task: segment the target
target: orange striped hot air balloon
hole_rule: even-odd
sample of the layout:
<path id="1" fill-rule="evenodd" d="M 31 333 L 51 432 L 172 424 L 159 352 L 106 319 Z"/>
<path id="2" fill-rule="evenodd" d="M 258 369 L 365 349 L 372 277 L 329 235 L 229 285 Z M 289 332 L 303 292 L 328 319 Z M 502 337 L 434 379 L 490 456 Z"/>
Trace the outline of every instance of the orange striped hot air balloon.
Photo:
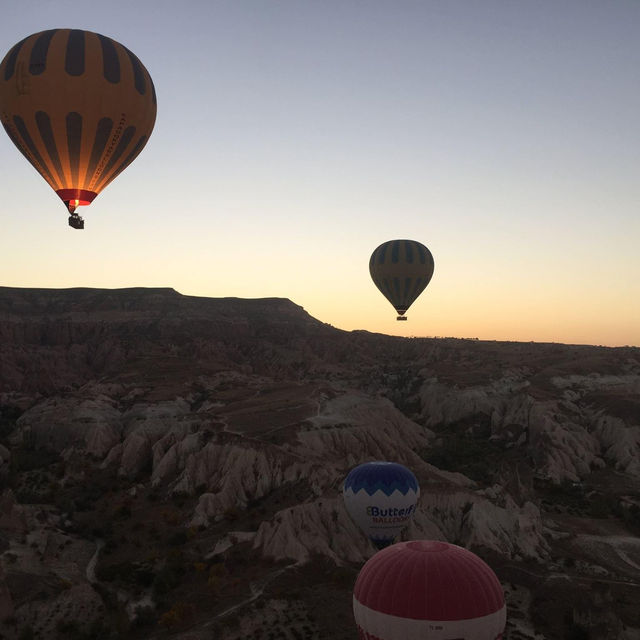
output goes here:
<path id="1" fill-rule="evenodd" d="M 75 213 L 76 207 L 90 204 L 99 193 L 134 160 L 146 144 L 154 126 L 156 115 L 156 95 L 151 76 L 138 58 L 123 45 L 103 35 L 78 29 L 52 29 L 30 35 L 19 42 L 9 51 L 0 65 L 0 120 L 12 141 L 64 202 L 70 213 L 69 224 L 76 228 L 83 228 L 82 219 Z"/>
<path id="2" fill-rule="evenodd" d="M 406 320 L 405 313 L 430 282 L 434 271 L 434 259 L 428 248 L 419 242 L 412 240 L 401 239 L 385 242 L 376 248 L 370 258 L 369 268 L 371 277 L 374 283 L 396 310 L 398 314 L 397 320 Z"/>

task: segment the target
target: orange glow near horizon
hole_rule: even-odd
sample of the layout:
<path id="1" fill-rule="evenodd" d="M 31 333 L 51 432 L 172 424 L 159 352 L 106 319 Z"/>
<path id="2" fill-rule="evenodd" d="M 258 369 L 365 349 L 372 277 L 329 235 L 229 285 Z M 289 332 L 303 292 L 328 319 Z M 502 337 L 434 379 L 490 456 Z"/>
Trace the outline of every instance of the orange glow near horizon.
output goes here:
<path id="1" fill-rule="evenodd" d="M 407 312 L 407 322 L 396 322 L 397 313 L 371 281 L 368 271 L 368 245 L 378 246 L 365 238 L 357 252 L 337 254 L 327 261 L 326 242 L 320 237 L 311 245 L 302 243 L 279 247 L 277 243 L 261 243 L 261 235 L 236 232 L 192 235 L 198 221 L 188 225 L 167 224 L 159 217 L 154 225 L 138 217 L 126 221 L 126 210 L 119 221 L 114 208 L 108 216 L 91 216 L 84 238 L 71 239 L 62 225 L 49 225 L 51 233 L 26 253 L 19 242 L 8 247 L 4 257 L 13 266 L 1 283 L 6 286 L 60 288 L 86 286 L 101 288 L 146 287 L 170 287 L 184 295 L 218 298 L 288 298 L 316 319 L 342 330 L 361 330 L 398 336 L 476 338 L 485 340 L 587 344 L 613 346 L 640 345 L 640 295 L 636 295 L 638 281 L 616 277 L 616 272 L 632 267 L 609 260 L 598 272 L 582 279 L 549 259 L 540 265 L 533 280 L 525 275 L 528 262 L 523 252 L 519 266 L 499 268 L 499 254 L 481 270 L 472 268 L 470 256 L 458 255 L 453 248 L 431 245 L 437 263 L 432 281 Z M 246 237 L 240 255 L 233 237 Z M 70 250 L 61 254 L 57 252 L 58 243 L 70 243 Z M 158 262 L 158 247 L 164 246 L 164 259 Z M 169 245 L 160 239 L 166 234 L 172 234 Z M 127 221 L 127 234 L 122 234 L 122 224 Z M 85 265 L 82 271 L 77 270 L 78 263 Z"/>
<path id="2" fill-rule="evenodd" d="M 47 184 L 19 154 L 7 136 L 0 143 L 0 174 L 6 182 L 2 231 L 2 286 L 64 288 L 170 287 L 187 296 L 289 299 L 318 320 L 338 328 L 407 336 L 443 336 L 511 341 L 640 346 L 640 234 L 637 126 L 640 84 L 628 81 L 637 74 L 639 3 L 587 4 L 577 12 L 572 3 L 492 3 L 405 3 L 401 12 L 387 2 L 363 13 L 357 3 L 339 3 L 340 10 L 328 10 L 323 3 L 191 3 L 189 12 L 151 2 L 96 4 L 69 0 L 81 26 L 129 42 L 154 79 L 160 117 L 145 149 L 93 204 L 81 235 L 70 229 Z M 436 262 L 433 278 L 402 321 L 370 279 L 368 265 L 372 251 L 386 240 L 410 238 L 427 245 Z M 6 11 L 0 29 L 5 51 L 24 35 L 59 24 L 57 3 L 38 3 L 38 11 Z M 85 207 L 95 194 L 71 189 L 57 195 Z M 158 46 L 175 38 L 188 33 L 178 48 Z"/>

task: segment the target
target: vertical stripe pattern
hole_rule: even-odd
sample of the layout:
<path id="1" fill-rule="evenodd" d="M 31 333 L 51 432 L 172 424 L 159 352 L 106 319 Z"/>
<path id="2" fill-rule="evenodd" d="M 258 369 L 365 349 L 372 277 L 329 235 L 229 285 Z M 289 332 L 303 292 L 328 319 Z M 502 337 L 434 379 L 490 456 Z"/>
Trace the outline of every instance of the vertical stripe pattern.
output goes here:
<path id="1" fill-rule="evenodd" d="M 92 188 L 96 176 L 97 170 L 100 160 L 104 157 L 110 134 L 113 127 L 113 121 L 109 118 L 102 118 L 98 123 L 87 170 L 84 182 Z"/>
<path id="2" fill-rule="evenodd" d="M 427 247 L 420 243 L 412 240 L 393 240 L 384 243 L 375 249 L 370 258 L 369 266 L 370 274 L 374 283 L 401 316 L 405 313 L 430 282 L 434 269 L 434 262 L 431 253 Z"/>
<path id="3" fill-rule="evenodd" d="M 28 151 L 24 145 L 21 139 L 15 130 L 15 126 L 11 123 L 3 121 L 2 123 L 6 132 L 10 139 L 26 159 L 32 164 L 34 164 L 34 160 L 30 156 Z"/>
<path id="4" fill-rule="evenodd" d="M 77 30 L 71 30 L 68 37 L 65 60 L 65 71 L 72 76 L 79 76 L 83 74 L 85 69 L 85 35 L 83 31 Z"/>
<path id="5" fill-rule="evenodd" d="M 13 119 L 16 130 L 24 144 L 23 148 L 26 147 L 30 155 L 30 161 L 51 184 L 57 184 L 50 170 L 48 165 L 43 159 L 26 126 L 23 120 L 20 116 L 16 115 Z"/>
<path id="6" fill-rule="evenodd" d="M 52 39 L 57 30 L 49 30 L 40 34 L 35 43 L 31 52 L 29 63 L 29 73 L 32 75 L 39 75 L 45 72 L 49 48 Z"/>
<path id="7" fill-rule="evenodd" d="M 102 171 L 102 180 L 98 179 L 97 184 L 99 189 L 101 184 L 106 178 L 103 176 L 109 176 L 117 162 L 128 147 L 135 133 L 135 127 L 128 127 L 124 132 L 110 158 L 108 162 Z"/>
<path id="8" fill-rule="evenodd" d="M 139 58 L 125 46 L 103 35 L 77 29 L 52 29 L 28 36 L 11 48 L 0 64 L 0 121 L 16 146 L 62 199 L 75 197 L 86 205 L 108 184 L 133 161 L 145 146 L 154 127 L 156 115 L 156 93 L 151 77 Z"/>
<path id="9" fill-rule="evenodd" d="M 4 80 L 7 81 L 11 79 L 15 71 L 17 58 L 21 50 L 22 46 L 28 38 L 24 38 L 11 49 L 7 55 L 4 62 Z"/>
<path id="10" fill-rule="evenodd" d="M 64 181 L 64 175 L 60 159 L 55 142 L 50 119 L 47 113 L 39 110 L 36 114 L 36 122 L 43 142 L 51 160 L 51 162 L 56 171 L 58 177 L 61 185 Z"/>
<path id="11" fill-rule="evenodd" d="M 76 112 L 69 112 L 66 117 L 67 146 L 71 179 L 72 184 L 78 184 L 79 173 L 80 155 L 82 132 L 82 116 Z"/>
<path id="12" fill-rule="evenodd" d="M 146 91 L 146 83 L 142 65 L 138 58 L 130 50 L 123 46 L 129 58 L 133 72 L 135 89 L 142 95 L 144 95 Z"/>
<path id="13" fill-rule="evenodd" d="M 103 63 L 103 74 L 106 80 L 112 83 L 118 83 L 120 80 L 120 64 L 117 52 L 113 41 L 99 34 L 98 35 L 102 49 Z"/>

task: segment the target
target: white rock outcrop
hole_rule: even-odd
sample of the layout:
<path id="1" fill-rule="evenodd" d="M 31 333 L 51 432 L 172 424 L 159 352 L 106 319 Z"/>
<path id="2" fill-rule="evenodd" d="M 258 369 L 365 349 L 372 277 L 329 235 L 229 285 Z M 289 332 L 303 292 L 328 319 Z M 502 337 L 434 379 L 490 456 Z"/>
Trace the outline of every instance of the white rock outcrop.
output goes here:
<path id="1" fill-rule="evenodd" d="M 111 398 L 103 395 L 87 398 L 74 396 L 49 398 L 39 402 L 22 414 L 17 422 L 17 430 L 12 435 L 12 442 L 22 443 L 39 448 L 49 448 L 57 452 L 61 452 L 72 447 L 78 447 L 99 458 L 104 457 L 114 445 L 120 441 L 123 423 L 122 416 Z"/>
<path id="2" fill-rule="evenodd" d="M 120 476 L 134 478 L 161 455 L 153 450 L 156 443 L 169 435 L 175 441 L 180 440 L 203 424 L 202 419 L 190 413 L 190 404 L 183 398 L 179 398 L 155 403 L 137 403 L 122 415 L 123 427 L 122 431 L 123 439 L 110 450 L 104 465 L 116 464 L 119 468 L 118 472 Z"/>
<path id="3" fill-rule="evenodd" d="M 535 462 L 538 475 L 559 483 L 563 481 L 578 482 L 593 470 L 610 464 L 615 468 L 637 476 L 640 472 L 640 414 L 635 425 L 594 408 L 590 404 L 588 394 L 598 392 L 636 394 L 640 388 L 640 376 L 633 374 L 617 376 L 593 374 L 586 376 L 556 376 L 551 379 L 552 384 L 562 391 L 562 397 L 553 399 L 538 400 L 528 393 L 529 382 L 517 371 L 488 384 L 461 388 L 446 385 L 433 378 L 428 379 L 421 388 L 422 417 L 428 426 L 446 425 L 475 418 L 488 421 L 492 439 L 501 441 L 507 446 L 526 447 Z"/>
<path id="4" fill-rule="evenodd" d="M 274 560 L 294 560 L 301 563 L 308 562 L 313 555 L 326 556 L 339 565 L 348 562 L 362 562 L 372 556 L 375 550 L 364 534 L 358 529 L 346 512 L 341 498 L 324 498 L 279 511 L 272 520 L 261 524 L 254 540 L 254 548 L 260 549 L 263 555 Z"/>
<path id="5" fill-rule="evenodd" d="M 640 415 L 638 419 L 638 425 L 628 425 L 620 418 L 604 415 L 598 415 L 594 421 L 594 432 L 600 443 L 603 450 L 603 456 L 608 461 L 618 470 L 640 477 Z"/>
<path id="6" fill-rule="evenodd" d="M 508 495 L 503 496 L 504 506 L 499 506 L 480 495 L 453 489 L 448 491 L 428 492 L 422 496 L 414 518 L 401 537 L 405 539 L 432 539 L 453 541 L 465 547 L 489 549 L 509 559 L 529 558 L 542 560 L 548 557 L 549 546 L 544 536 L 542 520 L 538 508 L 529 501 L 519 508 Z M 338 564 L 349 562 L 362 562 L 369 558 L 375 550 L 364 534 L 353 522 L 346 511 L 341 497 L 319 499 L 279 511 L 271 521 L 262 523 L 254 540 L 254 548 L 260 549 L 265 556 L 277 560 L 290 559 L 302 563 L 317 555 L 328 557 Z"/>

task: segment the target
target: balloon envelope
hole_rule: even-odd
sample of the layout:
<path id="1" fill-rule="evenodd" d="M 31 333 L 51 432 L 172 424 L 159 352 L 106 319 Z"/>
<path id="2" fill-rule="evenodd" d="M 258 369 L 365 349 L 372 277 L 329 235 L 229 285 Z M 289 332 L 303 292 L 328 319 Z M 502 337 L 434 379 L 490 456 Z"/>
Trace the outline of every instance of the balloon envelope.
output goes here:
<path id="1" fill-rule="evenodd" d="M 353 520 L 378 548 L 391 544 L 400 533 L 409 523 L 415 511 L 420 492 L 418 483 L 414 474 L 403 465 L 391 462 L 377 461 L 362 464 L 351 470 L 344 481 L 343 496 L 346 508 Z"/>
<path id="2" fill-rule="evenodd" d="M 376 248 L 371 256 L 369 266 L 370 274 L 373 281 L 378 288 L 394 307 L 399 315 L 403 316 L 409 308 L 430 282 L 434 271 L 434 262 L 432 254 L 427 247 L 416 241 L 403 239 L 385 242 Z"/>
<path id="3" fill-rule="evenodd" d="M 497 576 L 484 561 L 468 550 L 445 542 L 420 540 L 398 543 L 376 553 L 362 568 L 355 583 L 353 599 L 353 609 L 360 639 L 368 640 L 449 640 L 461 638 L 468 640 L 500 640 L 506 625 L 506 610 L 503 591 Z"/>
<path id="4" fill-rule="evenodd" d="M 80 205 L 87 205 L 121 172 L 132 162 L 146 144 L 155 123 L 156 111 L 156 94 L 150 75 L 137 57 L 123 45 L 101 34 L 75 29 L 53 29 L 33 34 L 18 42 L 7 54 L 0 65 L 0 119 L 11 140 L 71 210 Z"/>

